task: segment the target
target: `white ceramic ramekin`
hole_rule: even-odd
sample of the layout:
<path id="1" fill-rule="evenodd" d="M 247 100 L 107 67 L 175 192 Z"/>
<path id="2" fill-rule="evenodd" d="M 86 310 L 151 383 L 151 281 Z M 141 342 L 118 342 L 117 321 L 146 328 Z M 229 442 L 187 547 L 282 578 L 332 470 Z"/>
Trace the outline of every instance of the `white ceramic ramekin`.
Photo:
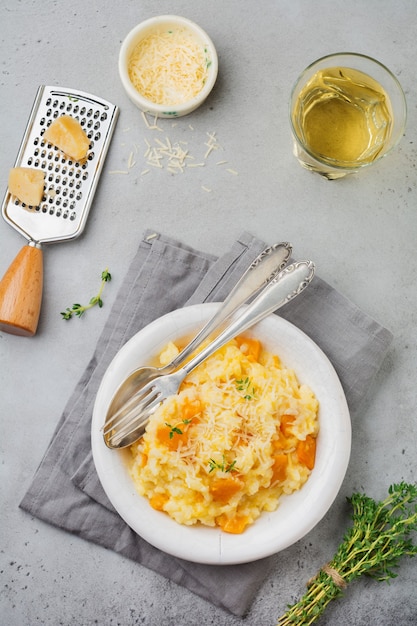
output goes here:
<path id="1" fill-rule="evenodd" d="M 205 31 L 192 21 L 186 18 L 172 15 L 164 15 L 151 18 L 139 24 L 130 31 L 122 43 L 119 55 L 119 74 L 123 85 L 131 101 L 143 112 L 150 113 L 162 118 L 170 118 L 188 115 L 202 104 L 210 93 L 216 81 L 218 70 L 218 60 L 215 46 Z M 129 77 L 128 67 L 130 58 L 135 48 L 142 39 L 150 35 L 154 31 L 163 28 L 171 29 L 180 28 L 188 30 L 204 49 L 207 60 L 208 73 L 207 78 L 201 90 L 195 97 L 181 104 L 157 104 L 144 97 L 134 86 Z"/>

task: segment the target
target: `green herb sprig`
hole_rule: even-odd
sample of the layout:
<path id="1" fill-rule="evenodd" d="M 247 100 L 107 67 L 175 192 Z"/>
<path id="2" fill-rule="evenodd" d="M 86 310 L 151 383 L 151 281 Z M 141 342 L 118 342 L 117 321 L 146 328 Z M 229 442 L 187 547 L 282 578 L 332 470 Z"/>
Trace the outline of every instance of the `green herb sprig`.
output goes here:
<path id="1" fill-rule="evenodd" d="M 364 494 L 354 494 L 348 499 L 353 509 L 352 517 L 353 525 L 345 535 L 334 557 L 308 584 L 308 590 L 299 602 L 289 607 L 287 611 L 278 621 L 278 626 L 309 626 L 320 617 L 331 600 L 341 595 L 348 584 L 353 580 L 364 574 L 374 578 L 378 581 L 386 581 L 397 576 L 393 569 L 398 567 L 400 558 L 404 556 L 416 556 L 417 546 L 412 543 L 411 534 L 417 530 L 417 484 L 402 483 L 390 485 L 387 498 L 380 502 L 376 502 Z"/>
<path id="2" fill-rule="evenodd" d="M 247 376 L 246 378 L 234 381 L 236 382 L 236 387 L 238 391 L 244 392 L 243 396 L 245 400 L 251 400 L 255 398 L 255 389 L 251 382 L 251 381 Z"/>
<path id="3" fill-rule="evenodd" d="M 178 425 L 172 425 L 166 422 L 165 421 L 165 425 L 169 428 L 170 428 L 169 437 L 171 440 L 174 436 L 174 434 L 182 435 L 184 431 L 180 429 Z M 193 418 L 189 419 L 183 419 L 182 422 L 184 425 L 191 423 L 192 419 Z"/>
<path id="4" fill-rule="evenodd" d="M 221 462 L 218 462 L 211 458 L 209 461 L 209 473 L 210 473 L 216 469 L 226 473 L 237 471 L 236 464 L 236 460 L 230 463 L 227 463 L 225 459 L 225 455 L 223 455 L 222 460 Z"/>
<path id="5" fill-rule="evenodd" d="M 111 280 L 111 275 L 107 268 L 101 273 L 101 284 L 100 289 L 97 295 L 91 298 L 88 305 L 82 305 L 77 303 L 73 304 L 71 308 L 67 307 L 65 311 L 61 313 L 63 319 L 67 320 L 71 319 L 73 315 L 80 317 L 89 309 L 96 305 L 97 305 L 101 308 L 103 305 L 102 294 L 105 284 Z"/>

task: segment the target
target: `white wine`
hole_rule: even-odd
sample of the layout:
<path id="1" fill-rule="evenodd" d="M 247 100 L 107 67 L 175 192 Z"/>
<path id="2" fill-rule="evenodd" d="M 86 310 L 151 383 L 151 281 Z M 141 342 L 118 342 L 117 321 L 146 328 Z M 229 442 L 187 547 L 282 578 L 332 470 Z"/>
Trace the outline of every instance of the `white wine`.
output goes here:
<path id="1" fill-rule="evenodd" d="M 393 116 L 389 97 L 381 85 L 368 75 L 360 71 L 346 67 L 331 67 L 317 72 L 306 84 L 299 94 L 292 111 L 292 122 L 298 138 L 310 154 L 331 166 L 352 168 L 369 163 L 376 159 L 390 137 L 393 121 Z"/>

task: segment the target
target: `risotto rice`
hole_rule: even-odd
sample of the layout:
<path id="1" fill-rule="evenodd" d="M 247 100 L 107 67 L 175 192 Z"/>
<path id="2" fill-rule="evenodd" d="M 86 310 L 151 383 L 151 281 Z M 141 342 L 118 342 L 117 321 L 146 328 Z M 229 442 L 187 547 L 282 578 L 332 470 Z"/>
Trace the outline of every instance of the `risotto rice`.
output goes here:
<path id="1" fill-rule="evenodd" d="M 318 420 L 318 402 L 310 388 L 298 382 L 295 373 L 281 364 L 279 357 L 266 351 L 256 339 L 242 336 L 232 340 L 187 376 L 176 395 L 164 401 L 152 416 L 142 439 L 130 447 L 131 459 L 129 470 L 138 492 L 149 500 L 151 506 L 166 513 L 179 523 L 189 525 L 199 523 L 233 533 L 240 533 L 257 519 L 263 511 L 273 511 L 277 508 L 280 496 L 299 490 L 307 480 L 314 466 Z M 169 362 L 180 350 L 171 342 L 160 356 L 161 364 Z"/>

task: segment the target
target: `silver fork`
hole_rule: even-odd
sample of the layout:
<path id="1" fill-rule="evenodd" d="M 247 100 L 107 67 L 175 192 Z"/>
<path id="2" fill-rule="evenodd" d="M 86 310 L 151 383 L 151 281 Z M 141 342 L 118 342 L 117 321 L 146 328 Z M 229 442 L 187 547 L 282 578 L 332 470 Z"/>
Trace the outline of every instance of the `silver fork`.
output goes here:
<path id="1" fill-rule="evenodd" d="M 226 343 L 296 297 L 310 284 L 315 272 L 315 265 L 310 261 L 300 261 L 287 266 L 273 278 L 252 302 L 233 320 L 227 326 L 213 341 L 181 368 L 173 373 L 155 378 L 141 388 L 110 420 L 106 421 L 103 431 L 104 441 L 109 448 L 121 448 L 130 445 L 142 436 L 145 427 L 151 415 L 162 401 L 177 392 L 180 384 L 188 374 Z"/>
<path id="2" fill-rule="evenodd" d="M 292 252 L 292 245 L 287 242 L 281 242 L 265 248 L 254 260 L 246 270 L 213 316 L 175 358 L 169 363 L 161 367 L 149 366 L 149 365 L 138 367 L 127 376 L 115 391 L 107 411 L 105 425 L 112 419 L 117 412 L 120 418 L 120 412 L 135 394 L 147 383 L 157 377 L 171 373 L 180 367 L 192 353 L 196 351 L 208 337 L 221 331 L 227 319 L 231 317 L 244 303 L 255 296 L 266 283 L 285 267 Z"/>

